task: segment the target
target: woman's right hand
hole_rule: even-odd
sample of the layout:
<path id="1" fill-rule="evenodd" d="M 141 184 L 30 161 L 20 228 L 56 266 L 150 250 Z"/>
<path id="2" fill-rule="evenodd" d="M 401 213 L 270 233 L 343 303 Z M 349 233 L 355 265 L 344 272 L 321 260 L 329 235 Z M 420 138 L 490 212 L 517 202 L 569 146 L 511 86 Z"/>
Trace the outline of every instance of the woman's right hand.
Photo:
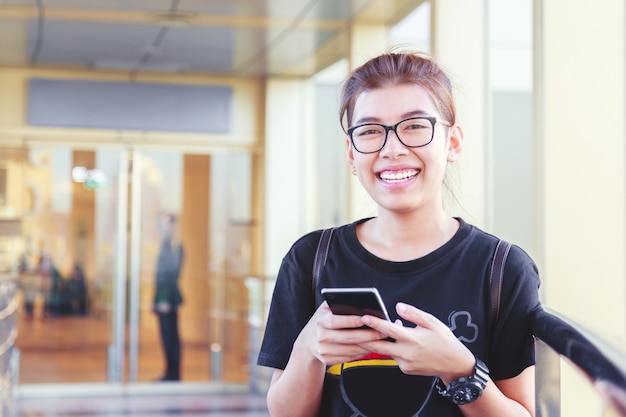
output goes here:
<path id="1" fill-rule="evenodd" d="M 386 337 L 379 332 L 368 328 L 363 329 L 363 323 L 360 316 L 349 316 L 333 315 L 325 301 L 316 311 L 309 321 L 301 331 L 294 344 L 288 364 L 284 370 L 275 370 L 272 379 L 268 393 L 268 407 L 272 416 L 318 416 L 319 411 L 326 366 L 357 360 L 371 352 L 365 348 L 358 345 Z"/>
<path id="2" fill-rule="evenodd" d="M 386 336 L 375 330 L 369 328 L 365 328 L 360 316 L 334 315 L 325 301 L 319 307 L 301 332 L 294 345 L 294 349 L 308 349 L 315 358 L 327 366 L 356 360 L 372 352 L 363 348 L 360 344 L 385 338 Z"/>

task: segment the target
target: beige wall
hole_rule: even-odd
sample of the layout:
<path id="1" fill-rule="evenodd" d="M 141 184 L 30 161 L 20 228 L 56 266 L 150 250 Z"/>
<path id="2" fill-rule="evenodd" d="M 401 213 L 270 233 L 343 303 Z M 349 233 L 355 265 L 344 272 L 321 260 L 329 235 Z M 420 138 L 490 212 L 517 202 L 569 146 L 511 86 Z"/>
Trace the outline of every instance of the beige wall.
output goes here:
<path id="1" fill-rule="evenodd" d="M 463 128 L 465 141 L 461 157 L 452 169 L 457 179 L 455 196 L 461 204 L 451 207 L 451 212 L 480 227 L 489 228 L 491 224 L 489 213 L 491 208 L 491 196 L 489 192 L 490 168 L 487 158 L 489 149 L 488 130 L 489 125 L 487 87 L 487 38 L 486 0 L 469 0 L 461 2 L 454 0 L 437 0 L 432 2 L 432 36 L 432 53 L 450 77 L 454 87 L 457 106 L 457 123 Z"/>
<path id="2" fill-rule="evenodd" d="M 609 0 L 599 3 L 580 1 L 555 0 L 548 2 L 535 1 L 535 79 L 536 157 L 540 174 L 536 186 L 539 204 L 536 211 L 541 217 L 538 225 L 545 304 L 591 330 L 617 346 L 622 345 L 626 334 L 625 226 L 624 219 L 626 136 L 624 116 L 626 112 L 625 93 L 625 8 L 623 0 Z M 591 415 L 598 412 L 600 405 L 594 399 L 589 385 L 582 383 L 566 365 L 561 378 L 562 415 Z"/>
<path id="3" fill-rule="evenodd" d="M 73 141 L 83 143 L 106 144 L 116 144 L 128 142 L 152 145 L 165 145 L 175 143 L 180 146 L 195 147 L 193 146 L 208 147 L 238 146 L 249 148 L 262 143 L 262 112 L 259 108 L 263 94 L 263 82 L 255 79 L 196 76 L 187 74 L 183 77 L 177 75 L 155 74 L 139 74 L 130 81 L 127 75 L 108 72 L 48 70 L 0 68 L 0 140 L 0 144 L 19 145 L 23 140 L 34 141 Z M 139 82 L 220 85 L 228 86 L 233 89 L 232 119 L 232 131 L 227 134 L 201 134 L 125 131 L 85 129 L 59 129 L 30 127 L 26 125 L 27 106 L 26 108 L 28 78 L 47 78 L 80 79 Z"/>
<path id="4" fill-rule="evenodd" d="M 537 149 L 542 171 L 541 205 L 537 210 L 543 214 L 542 242 L 545 300 L 548 305 L 582 323 L 604 332 L 622 337 L 626 336 L 626 307 L 624 197 L 625 189 L 625 84 L 625 8 L 623 0 L 608 0 L 601 3 L 578 1 L 557 0 L 548 2 L 536 2 L 541 21 L 536 22 L 540 47 L 535 50 L 537 97 Z"/>
<path id="5" fill-rule="evenodd" d="M 314 129 L 312 117 L 312 108 L 313 92 L 309 81 L 303 80 L 269 79 L 266 88 L 267 94 L 265 106 L 266 122 L 265 164 L 266 168 L 265 197 L 265 217 L 264 221 L 266 233 L 264 246 L 265 258 L 265 270 L 268 276 L 275 276 L 283 257 L 293 242 L 300 236 L 316 227 L 314 220 L 314 207 L 313 200 L 321 197 L 316 187 L 315 174 L 313 170 L 315 155 L 312 146 L 314 138 Z"/>

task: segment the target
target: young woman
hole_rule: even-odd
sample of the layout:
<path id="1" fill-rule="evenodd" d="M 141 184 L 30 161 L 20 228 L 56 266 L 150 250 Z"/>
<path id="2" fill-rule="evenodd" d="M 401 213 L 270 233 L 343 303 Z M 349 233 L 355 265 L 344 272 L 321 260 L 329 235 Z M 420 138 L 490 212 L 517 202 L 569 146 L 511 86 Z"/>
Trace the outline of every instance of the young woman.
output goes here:
<path id="1" fill-rule="evenodd" d="M 489 268 L 499 239 L 443 211 L 442 190 L 447 165 L 456 161 L 463 147 L 463 133 L 456 121 L 450 80 L 431 59 L 414 53 L 386 53 L 357 68 L 343 85 L 340 118 L 346 128 L 347 161 L 353 172 L 378 206 L 378 215 L 336 228 L 331 241 L 327 261 L 312 294 L 313 262 L 321 231 L 312 232 L 297 240 L 284 258 L 279 272 L 258 364 L 275 368 L 267 396 L 271 416 L 436 416 L 525 417 L 534 415 L 534 349 L 529 320 L 534 311 L 541 308 L 538 298 L 539 277 L 535 264 L 521 248 L 512 246 L 505 265 L 499 317 L 494 327 L 490 327 Z M 377 287 L 389 311 L 392 322 L 369 316 L 333 315 L 320 293 L 322 287 Z"/>

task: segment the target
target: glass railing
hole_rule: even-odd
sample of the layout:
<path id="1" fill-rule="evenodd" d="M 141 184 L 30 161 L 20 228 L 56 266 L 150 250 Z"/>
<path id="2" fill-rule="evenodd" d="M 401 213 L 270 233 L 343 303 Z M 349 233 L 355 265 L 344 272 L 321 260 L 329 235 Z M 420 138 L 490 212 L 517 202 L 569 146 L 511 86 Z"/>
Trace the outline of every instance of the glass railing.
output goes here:
<path id="1" fill-rule="evenodd" d="M 15 276 L 11 275 L 4 275 L 0 274 L 0 416 L 12 416 L 14 413 L 14 397 L 16 370 L 16 352 L 14 346 L 17 334 L 16 325 L 16 313 L 18 304 L 17 293 L 17 280 Z"/>
<path id="2" fill-rule="evenodd" d="M 533 329 L 536 339 L 537 365 L 537 378 L 536 391 L 537 417 L 558 417 L 562 416 L 609 417 L 619 416 L 626 417 L 626 351 L 624 342 L 611 342 L 607 336 L 600 337 L 582 326 L 549 309 L 537 313 L 533 321 Z"/>

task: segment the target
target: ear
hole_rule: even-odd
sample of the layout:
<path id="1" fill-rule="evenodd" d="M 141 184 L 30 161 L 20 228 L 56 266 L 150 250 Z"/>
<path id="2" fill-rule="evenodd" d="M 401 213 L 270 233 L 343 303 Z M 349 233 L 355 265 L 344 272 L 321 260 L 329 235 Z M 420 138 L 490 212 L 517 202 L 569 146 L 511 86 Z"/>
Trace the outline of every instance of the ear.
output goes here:
<path id="1" fill-rule="evenodd" d="M 447 162 L 455 162 L 458 158 L 462 150 L 463 146 L 464 137 L 462 129 L 460 126 L 455 124 L 449 128 L 448 137 L 448 147 Z"/>
<path id="2" fill-rule="evenodd" d="M 354 151 L 351 145 L 351 143 L 348 137 L 346 137 L 346 142 L 345 140 L 346 146 L 346 156 L 348 165 L 351 169 L 354 165 Z"/>

